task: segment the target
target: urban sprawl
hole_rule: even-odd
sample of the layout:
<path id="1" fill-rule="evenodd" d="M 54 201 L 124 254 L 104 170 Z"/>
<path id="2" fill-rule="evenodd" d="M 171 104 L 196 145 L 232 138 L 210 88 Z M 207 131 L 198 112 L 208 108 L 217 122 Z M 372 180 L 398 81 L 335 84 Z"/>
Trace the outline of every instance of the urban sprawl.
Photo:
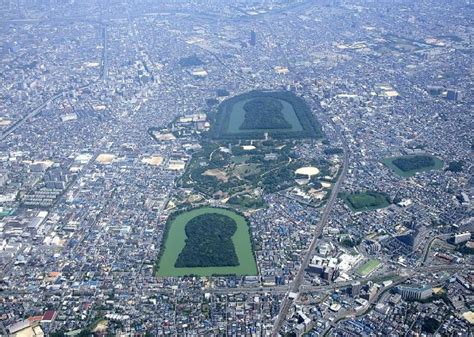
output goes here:
<path id="1" fill-rule="evenodd" d="M 126 1 L 0 0 L 0 336 L 326 336 L 471 336 L 474 321 L 473 154 L 473 4 L 466 0 L 252 0 L 220 1 L 132 0 Z"/>

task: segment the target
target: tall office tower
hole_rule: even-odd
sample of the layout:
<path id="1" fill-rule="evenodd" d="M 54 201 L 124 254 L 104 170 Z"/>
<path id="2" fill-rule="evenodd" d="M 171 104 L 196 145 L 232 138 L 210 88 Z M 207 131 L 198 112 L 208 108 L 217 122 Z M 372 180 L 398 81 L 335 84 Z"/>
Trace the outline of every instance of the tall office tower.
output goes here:
<path id="1" fill-rule="evenodd" d="M 253 29 L 250 34 L 250 44 L 251 46 L 255 46 L 256 44 L 256 33 Z"/>
<path id="2" fill-rule="evenodd" d="M 360 282 L 358 281 L 352 282 L 350 290 L 351 294 L 352 297 L 356 297 L 360 295 L 360 293 L 362 286 Z"/>

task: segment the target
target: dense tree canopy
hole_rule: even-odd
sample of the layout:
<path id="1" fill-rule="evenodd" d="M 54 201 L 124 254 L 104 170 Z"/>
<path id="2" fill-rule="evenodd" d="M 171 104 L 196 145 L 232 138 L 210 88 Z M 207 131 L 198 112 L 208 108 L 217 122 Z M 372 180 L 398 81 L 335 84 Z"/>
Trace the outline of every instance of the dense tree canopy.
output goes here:
<path id="1" fill-rule="evenodd" d="M 435 161 L 433 157 L 424 155 L 414 155 L 416 156 L 405 157 L 401 157 L 393 160 L 393 164 L 401 170 L 405 172 L 427 168 L 435 166 Z"/>
<path id="2" fill-rule="evenodd" d="M 261 207 L 265 204 L 264 203 L 263 199 L 249 196 L 250 195 L 236 195 L 231 197 L 228 201 L 229 204 L 238 205 L 245 208 L 257 208 Z"/>
<path id="3" fill-rule="evenodd" d="M 204 267 L 227 266 L 235 266 L 239 264 L 232 238 L 237 228 L 236 222 L 230 217 L 220 214 L 211 213 L 197 216 L 191 219 L 186 225 L 185 230 L 187 238 L 185 246 L 179 255 L 174 267 Z"/>
<path id="4" fill-rule="evenodd" d="M 191 56 L 185 57 L 180 59 L 179 62 L 180 66 L 183 67 L 191 67 L 200 66 L 204 64 L 200 58 L 195 55 L 193 55 Z"/>
<path id="5" fill-rule="evenodd" d="M 462 161 L 453 161 L 449 163 L 447 170 L 453 172 L 461 172 L 463 169 L 464 162 Z"/>
<path id="6" fill-rule="evenodd" d="M 432 334 L 433 333 L 437 331 L 441 324 L 439 321 L 434 318 L 429 317 L 425 319 L 422 325 L 422 331 L 425 332 Z"/>
<path id="7" fill-rule="evenodd" d="M 245 117 L 244 121 L 240 127 L 240 129 L 291 129 L 291 124 L 286 121 L 282 112 L 283 106 L 279 100 L 268 97 L 260 97 L 245 103 L 243 107 L 245 111 Z"/>
<path id="8" fill-rule="evenodd" d="M 329 149 L 325 149 L 324 152 L 326 155 L 341 154 L 343 153 L 343 149 L 341 148 L 327 148 Z"/>
<path id="9" fill-rule="evenodd" d="M 366 191 L 368 192 L 350 194 L 346 195 L 346 199 L 349 204 L 356 210 L 360 210 L 368 208 L 376 208 L 388 206 L 389 204 L 388 198 L 385 194 L 372 191 Z"/>

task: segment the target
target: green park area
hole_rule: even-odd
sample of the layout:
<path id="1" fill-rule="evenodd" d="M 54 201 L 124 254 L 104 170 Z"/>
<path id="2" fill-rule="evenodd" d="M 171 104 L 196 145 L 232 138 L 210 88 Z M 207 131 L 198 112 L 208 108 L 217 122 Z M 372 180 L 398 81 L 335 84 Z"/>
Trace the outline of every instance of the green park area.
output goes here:
<path id="1" fill-rule="evenodd" d="M 259 90 L 246 93 L 227 99 L 220 104 L 218 111 L 213 119 L 211 134 L 213 138 L 220 139 L 263 139 L 267 133 L 271 138 L 318 138 L 322 136 L 322 131 L 320 126 L 305 101 L 291 92 L 283 91 L 261 91 Z"/>
<path id="2" fill-rule="evenodd" d="M 285 190 L 298 185 L 305 192 L 310 191 L 314 194 L 322 188 L 320 180 L 334 175 L 330 162 L 324 156 L 318 157 L 309 156 L 303 160 L 297 150 L 302 138 L 309 138 L 308 143 L 323 137 L 322 129 L 306 102 L 292 92 L 256 90 L 225 99 L 217 109 L 210 110 L 207 115 L 210 123 L 210 130 L 202 132 L 199 147 L 193 153 L 184 173 L 179 180 L 179 186 L 191 190 L 202 198 L 220 200 L 242 211 L 264 207 L 262 192 L 272 193 Z M 319 174 L 297 175 L 297 171 L 306 167 Z M 225 97 L 230 93 L 224 89 L 218 89 L 218 95 Z M 338 154 L 341 149 L 332 149 L 331 154 Z M 194 202 L 186 200 L 186 205 Z"/>
<path id="3" fill-rule="evenodd" d="M 249 195 L 250 194 L 241 194 L 230 197 L 228 201 L 228 204 L 238 206 L 242 209 L 245 209 L 260 208 L 264 206 L 264 202 L 262 198 Z"/>
<path id="4" fill-rule="evenodd" d="M 378 260 L 374 259 L 370 259 L 358 268 L 357 268 L 356 272 L 363 277 L 365 277 L 372 273 L 373 271 L 379 267 L 381 263 Z"/>
<path id="5" fill-rule="evenodd" d="M 215 141 L 203 142 L 202 147 L 198 152 L 194 153 L 193 157 L 181 179 L 181 185 L 186 188 L 192 188 L 209 198 L 224 200 L 243 209 L 252 208 L 258 208 L 262 206 L 262 201 L 257 191 L 261 190 L 271 193 L 286 189 L 295 185 L 297 176 L 296 170 L 305 166 L 313 166 L 318 168 L 320 174 L 312 176 L 308 184 L 308 188 L 319 186 L 318 179 L 330 174 L 330 163 L 323 158 L 308 160 L 295 160 L 296 155 L 293 150 L 292 141 L 288 140 L 275 140 L 243 141 L 229 140 L 228 142 L 220 144 Z"/>
<path id="6" fill-rule="evenodd" d="M 365 191 L 367 192 L 351 193 L 342 194 L 342 196 L 347 205 L 354 211 L 358 211 L 371 210 L 383 208 L 389 206 L 390 202 L 388 198 L 385 194 L 373 191 Z"/>
<path id="7" fill-rule="evenodd" d="M 385 158 L 382 163 L 392 170 L 397 174 L 403 177 L 409 177 L 414 175 L 418 172 L 433 170 L 438 170 L 442 168 L 444 164 L 442 160 L 434 156 L 425 154 L 417 154 L 413 155 L 409 155 L 397 157 Z"/>
<path id="8" fill-rule="evenodd" d="M 252 248 L 248 223 L 242 215 L 228 209 L 207 207 L 203 207 L 175 214 L 169 218 L 165 232 L 164 241 L 157 266 L 157 276 L 171 276 L 175 277 L 189 275 L 203 276 L 222 275 L 257 275 L 257 270 Z"/>

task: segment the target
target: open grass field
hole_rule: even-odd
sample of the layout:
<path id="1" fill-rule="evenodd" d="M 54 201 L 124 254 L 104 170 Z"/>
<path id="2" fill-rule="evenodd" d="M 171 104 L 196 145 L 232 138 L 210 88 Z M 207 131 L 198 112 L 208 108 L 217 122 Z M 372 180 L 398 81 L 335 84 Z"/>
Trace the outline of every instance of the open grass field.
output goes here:
<path id="1" fill-rule="evenodd" d="M 355 193 L 349 194 L 344 194 L 343 197 L 344 200 L 351 210 L 355 212 L 372 210 L 386 207 L 390 205 L 390 202 L 388 198 L 385 194 L 372 191 L 368 191 L 366 192 Z"/>
<path id="2" fill-rule="evenodd" d="M 243 164 L 235 166 L 234 171 L 233 169 L 233 174 L 240 177 L 243 177 L 251 175 L 259 174 L 261 171 L 258 164 L 251 163 L 249 164 Z"/>
<path id="3" fill-rule="evenodd" d="M 245 164 L 251 157 L 249 155 L 245 155 L 243 156 L 231 156 L 233 157 L 229 160 L 233 163 L 238 164 Z"/>
<path id="4" fill-rule="evenodd" d="M 231 274 L 242 275 L 257 275 L 257 269 L 255 260 L 253 255 L 248 223 L 244 217 L 230 210 L 219 208 L 204 207 L 195 209 L 189 211 L 178 215 L 169 225 L 169 229 L 167 237 L 163 247 L 164 251 L 158 263 L 158 267 L 157 275 L 162 277 L 169 276 L 177 277 L 188 275 L 206 276 Z M 175 263 L 179 255 L 185 246 L 186 235 L 185 230 L 186 224 L 195 216 L 212 213 L 225 215 L 233 219 L 237 224 L 237 229 L 232 239 L 240 265 L 227 267 L 204 267 L 176 268 Z"/>
<path id="5" fill-rule="evenodd" d="M 367 276 L 380 266 L 381 262 L 375 259 L 372 259 L 366 262 L 355 271 L 363 277 Z"/>
<path id="6" fill-rule="evenodd" d="M 228 180 L 228 178 L 225 172 L 218 169 L 208 169 L 210 170 L 206 170 L 202 175 L 214 177 L 219 180 L 225 182 L 229 181 Z"/>
<path id="7" fill-rule="evenodd" d="M 418 172 L 422 172 L 432 170 L 439 170 L 443 168 L 444 162 L 440 159 L 434 156 L 425 154 L 417 154 L 415 155 L 409 155 L 397 157 L 392 157 L 386 158 L 382 161 L 384 165 L 389 168 L 398 175 L 404 177 L 410 177 L 414 175 Z"/>

